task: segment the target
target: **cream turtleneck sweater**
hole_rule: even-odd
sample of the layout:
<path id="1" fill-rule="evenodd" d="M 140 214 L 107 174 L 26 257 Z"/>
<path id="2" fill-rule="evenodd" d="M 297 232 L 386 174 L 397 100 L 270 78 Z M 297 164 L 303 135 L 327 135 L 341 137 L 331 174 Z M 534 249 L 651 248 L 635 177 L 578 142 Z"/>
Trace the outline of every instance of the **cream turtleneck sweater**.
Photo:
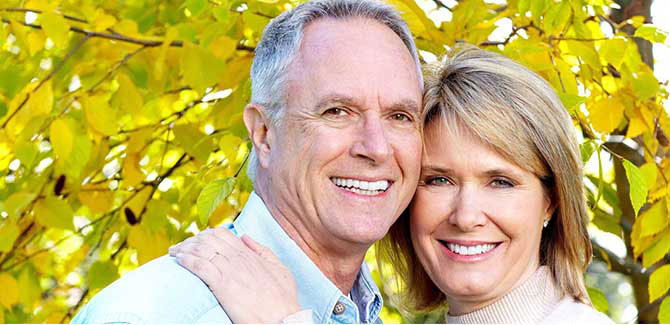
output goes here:
<path id="1" fill-rule="evenodd" d="M 563 297 L 555 285 L 548 267 L 542 265 L 528 280 L 495 302 L 473 312 L 458 316 L 446 315 L 447 323 L 460 323 L 464 324 L 481 323 L 545 323 L 549 324 L 558 323 L 570 323 L 574 321 L 587 323 L 608 324 L 614 324 L 608 317 L 589 306 L 576 301 L 571 297 Z"/>

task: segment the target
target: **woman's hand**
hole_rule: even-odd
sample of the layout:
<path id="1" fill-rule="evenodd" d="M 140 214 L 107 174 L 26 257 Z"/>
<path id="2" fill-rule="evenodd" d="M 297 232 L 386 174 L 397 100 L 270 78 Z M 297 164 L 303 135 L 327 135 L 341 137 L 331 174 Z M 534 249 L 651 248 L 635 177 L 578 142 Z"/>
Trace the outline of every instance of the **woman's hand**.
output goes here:
<path id="1" fill-rule="evenodd" d="M 237 237 L 228 230 L 223 228 L 206 230 L 170 248 L 170 255 L 176 257 L 178 263 L 196 275 L 207 284 L 233 323 L 281 323 L 286 317 L 299 311 L 300 307 L 297 301 L 297 288 L 291 273 L 269 249 L 259 244 L 247 236 Z"/>

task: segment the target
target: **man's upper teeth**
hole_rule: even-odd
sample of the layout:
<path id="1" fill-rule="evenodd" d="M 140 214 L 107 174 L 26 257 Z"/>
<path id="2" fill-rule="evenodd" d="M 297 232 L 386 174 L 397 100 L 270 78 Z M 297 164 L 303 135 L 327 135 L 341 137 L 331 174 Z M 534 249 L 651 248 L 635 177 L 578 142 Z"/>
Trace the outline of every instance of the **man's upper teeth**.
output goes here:
<path id="1" fill-rule="evenodd" d="M 333 182 L 338 186 L 345 187 L 351 187 L 360 189 L 364 190 L 373 191 L 379 190 L 384 191 L 388 188 L 389 184 L 388 180 L 383 180 L 370 182 L 361 180 L 340 178 L 333 178 Z"/>
<path id="2" fill-rule="evenodd" d="M 494 248 L 495 248 L 496 244 L 485 244 L 473 246 L 465 246 L 452 243 L 446 243 L 449 250 L 460 255 L 475 255 L 484 253 L 489 251 Z"/>

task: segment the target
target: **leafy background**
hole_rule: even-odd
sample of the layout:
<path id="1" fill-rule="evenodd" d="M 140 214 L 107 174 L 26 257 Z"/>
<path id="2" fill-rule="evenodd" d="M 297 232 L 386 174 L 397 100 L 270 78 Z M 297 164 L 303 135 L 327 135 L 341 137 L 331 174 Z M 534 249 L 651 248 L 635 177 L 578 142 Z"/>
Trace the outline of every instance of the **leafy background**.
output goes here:
<path id="1" fill-rule="evenodd" d="M 0 228 L 0 323 L 65 323 L 101 288 L 147 261 L 166 253 L 167 247 L 203 229 L 232 221 L 253 190 L 243 168 L 250 146 L 240 114 L 250 95 L 249 69 L 260 33 L 270 19 L 299 3 L 292 0 L 3 0 L 0 6 Z M 620 322 L 670 322 L 670 182 L 670 118 L 667 107 L 668 87 L 654 72 L 652 45 L 668 47 L 667 33 L 651 24 L 650 0 L 528 0 L 492 1 L 390 0 L 409 22 L 424 61 L 432 61 L 458 42 L 469 42 L 520 61 L 549 80 L 571 113 L 587 167 L 586 187 L 592 219 L 590 230 L 595 248 L 595 261 L 585 275 L 595 306 Z M 388 322 L 443 322 L 441 312 L 415 315 L 399 309 L 398 289 L 391 285 L 394 277 L 389 264 L 377 269 L 372 251 L 368 259 L 387 297 L 382 317 Z"/>

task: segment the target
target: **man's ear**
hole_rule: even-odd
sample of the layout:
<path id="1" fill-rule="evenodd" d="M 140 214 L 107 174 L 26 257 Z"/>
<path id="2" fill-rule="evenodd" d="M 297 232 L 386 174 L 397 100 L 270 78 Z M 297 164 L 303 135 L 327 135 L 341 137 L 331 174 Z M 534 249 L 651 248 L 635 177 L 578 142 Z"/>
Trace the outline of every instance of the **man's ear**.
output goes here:
<path id="1" fill-rule="evenodd" d="M 264 168 L 268 168 L 270 151 L 272 144 L 272 133 L 268 119 L 266 117 L 265 107 L 251 103 L 245 107 L 243 114 L 243 119 L 251 140 L 255 149 L 259 164 Z"/>

